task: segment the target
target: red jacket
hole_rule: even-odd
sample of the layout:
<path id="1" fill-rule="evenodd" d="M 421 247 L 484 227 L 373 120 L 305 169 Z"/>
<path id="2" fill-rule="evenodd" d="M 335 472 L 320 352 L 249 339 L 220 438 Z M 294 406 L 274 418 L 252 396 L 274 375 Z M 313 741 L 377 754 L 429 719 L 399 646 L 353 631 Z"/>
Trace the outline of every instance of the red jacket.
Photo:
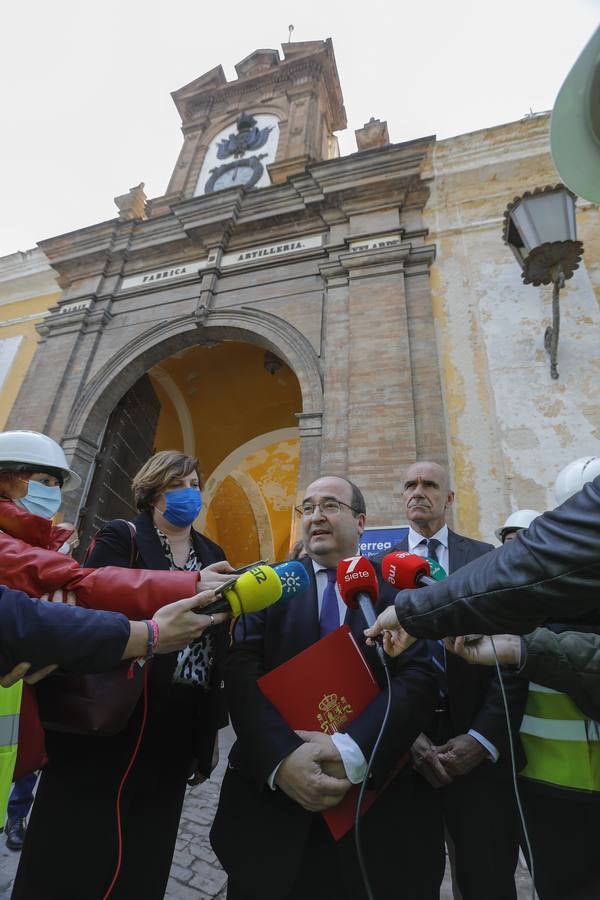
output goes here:
<path id="1" fill-rule="evenodd" d="M 106 567 L 99 569 L 82 569 L 71 557 L 55 552 L 65 541 L 65 530 L 52 526 L 51 522 L 23 510 L 10 501 L 0 499 L 0 583 L 35 597 L 60 589 L 76 591 L 76 604 L 95 609 L 122 612 L 131 619 L 150 618 L 162 605 L 194 595 L 197 591 L 198 573 L 184 572 L 135 570 L 116 567 Z M 41 767 L 45 761 L 43 738 L 35 700 L 32 694 L 23 705 L 19 731 L 20 750 L 14 770 L 22 775 Z"/>
<path id="2" fill-rule="evenodd" d="M 198 573 L 185 572 L 135 570 L 111 566 L 98 569 L 80 568 L 76 561 L 55 551 L 65 542 L 65 530 L 55 527 L 47 520 L 24 511 L 10 501 L 0 500 L 0 583 L 35 597 L 60 589 L 76 591 L 76 604 L 91 608 L 122 612 L 131 619 L 149 618 L 161 607 L 176 600 L 192 596 L 197 592 Z"/>

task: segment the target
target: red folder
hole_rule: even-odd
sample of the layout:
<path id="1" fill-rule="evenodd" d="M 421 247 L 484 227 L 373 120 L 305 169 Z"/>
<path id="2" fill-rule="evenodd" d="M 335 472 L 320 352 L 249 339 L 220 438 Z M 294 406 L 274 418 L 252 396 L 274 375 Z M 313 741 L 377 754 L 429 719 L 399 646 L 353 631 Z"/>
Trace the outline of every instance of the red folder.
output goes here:
<path id="1" fill-rule="evenodd" d="M 263 693 L 294 730 L 320 731 L 329 735 L 337 731 L 344 731 L 347 725 L 362 712 L 379 693 L 378 685 L 348 626 L 343 625 L 285 663 L 259 678 L 257 682 Z M 324 817 L 334 838 L 338 840 L 353 827 L 360 785 L 354 785 L 338 805 L 324 812 Z M 360 812 L 366 811 L 372 804 L 379 792 L 367 789 Z"/>

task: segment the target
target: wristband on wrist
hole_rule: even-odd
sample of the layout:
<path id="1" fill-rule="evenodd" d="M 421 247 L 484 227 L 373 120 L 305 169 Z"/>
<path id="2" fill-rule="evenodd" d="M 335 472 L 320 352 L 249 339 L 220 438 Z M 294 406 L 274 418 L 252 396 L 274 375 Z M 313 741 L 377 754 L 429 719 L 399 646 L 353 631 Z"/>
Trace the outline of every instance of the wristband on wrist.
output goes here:
<path id="1" fill-rule="evenodd" d="M 144 620 L 148 630 L 148 636 L 146 658 L 147 660 L 152 659 L 159 643 L 159 628 L 157 622 L 153 619 L 149 620 Z"/>

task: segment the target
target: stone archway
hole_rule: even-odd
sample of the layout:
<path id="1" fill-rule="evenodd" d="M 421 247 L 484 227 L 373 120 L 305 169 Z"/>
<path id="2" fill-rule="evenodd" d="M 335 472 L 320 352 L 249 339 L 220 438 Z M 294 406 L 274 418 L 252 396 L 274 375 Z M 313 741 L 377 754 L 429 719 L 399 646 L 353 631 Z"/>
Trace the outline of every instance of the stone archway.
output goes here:
<path id="1" fill-rule="evenodd" d="M 167 357 L 195 345 L 223 340 L 241 340 L 270 350 L 285 361 L 298 379 L 302 398 L 302 412 L 298 415 L 300 446 L 299 483 L 303 482 L 320 467 L 323 402 L 323 389 L 319 361 L 309 341 L 295 328 L 277 316 L 250 308 L 212 312 L 204 310 L 202 317 L 187 316 L 161 323 L 145 331 L 120 349 L 92 376 L 74 406 L 67 431 L 62 443 L 66 453 L 85 484 L 89 482 L 89 474 L 93 467 L 103 429 L 110 414 L 123 395 L 151 368 Z M 71 519 L 76 516 L 80 497 L 66 497 L 65 516 Z"/>

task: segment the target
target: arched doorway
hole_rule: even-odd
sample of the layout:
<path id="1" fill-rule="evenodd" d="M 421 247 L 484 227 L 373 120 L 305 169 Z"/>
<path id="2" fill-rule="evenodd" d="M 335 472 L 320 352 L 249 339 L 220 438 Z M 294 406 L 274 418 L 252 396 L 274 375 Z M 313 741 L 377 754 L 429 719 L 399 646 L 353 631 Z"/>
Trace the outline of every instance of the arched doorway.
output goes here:
<path id="1" fill-rule="evenodd" d="M 208 535 L 222 545 L 232 563 L 240 566 L 259 558 L 282 559 L 288 549 L 299 464 L 299 437 L 298 418 L 302 411 L 302 394 L 299 382 L 291 368 L 271 351 L 251 343 L 231 340 L 186 347 L 152 366 L 122 397 L 108 419 L 80 518 L 83 546 L 106 520 L 117 517 L 130 518 L 134 513 L 128 484 L 140 465 L 156 450 L 177 449 L 199 458 L 201 473 L 206 484 L 205 505 L 198 524 Z"/>

